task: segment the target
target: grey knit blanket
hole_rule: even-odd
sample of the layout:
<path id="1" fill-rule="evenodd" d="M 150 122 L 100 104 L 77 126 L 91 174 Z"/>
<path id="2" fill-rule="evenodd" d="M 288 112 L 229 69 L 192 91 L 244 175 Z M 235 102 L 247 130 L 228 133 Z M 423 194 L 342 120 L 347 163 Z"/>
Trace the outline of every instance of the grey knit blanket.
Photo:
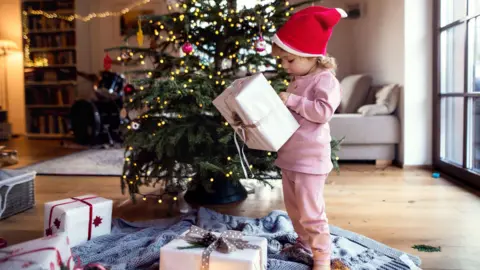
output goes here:
<path id="1" fill-rule="evenodd" d="M 283 270 L 308 270 L 312 267 L 294 258 L 285 256 L 281 251 L 284 245 L 295 242 L 296 236 L 291 221 L 286 212 L 277 210 L 273 211 L 263 218 L 252 218 L 224 215 L 205 208 L 201 208 L 181 217 L 132 223 L 121 219 L 114 219 L 111 234 L 95 238 L 80 246 L 74 247 L 72 250 L 75 255 L 79 257 L 83 265 L 95 262 L 100 263 L 114 270 L 141 269 L 158 269 L 160 248 L 190 228 L 192 224 L 206 229 L 219 232 L 226 230 L 240 230 L 246 235 L 265 237 L 268 241 L 268 269 Z M 353 270 L 406 270 L 411 269 L 400 258 L 404 253 L 384 245 L 366 237 L 330 225 L 333 252 L 332 259 L 339 258 Z M 420 258 L 408 255 L 409 259 L 418 266 L 420 265 Z"/>

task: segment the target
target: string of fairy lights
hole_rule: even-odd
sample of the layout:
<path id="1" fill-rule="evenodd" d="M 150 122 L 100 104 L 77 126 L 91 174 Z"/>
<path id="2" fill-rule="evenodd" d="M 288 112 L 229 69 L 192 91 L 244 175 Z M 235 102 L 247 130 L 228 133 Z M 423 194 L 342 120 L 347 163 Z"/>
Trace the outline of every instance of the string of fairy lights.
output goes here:
<path id="1" fill-rule="evenodd" d="M 101 18 L 116 17 L 124 15 L 128 13 L 134 9 L 147 4 L 151 2 L 151 0 L 141 0 L 133 3 L 123 8 L 119 11 L 106 11 L 97 13 L 93 12 L 85 16 L 80 15 L 75 13 L 70 15 L 63 15 L 59 13 L 53 12 L 49 12 L 41 10 L 35 10 L 31 9 L 22 13 L 28 15 L 30 14 L 35 15 L 40 15 L 45 17 L 49 19 L 60 19 L 69 21 L 78 20 L 85 22 L 87 22 L 95 18 Z"/>
<path id="2" fill-rule="evenodd" d="M 75 20 L 84 22 L 88 22 L 94 19 L 100 19 L 112 17 L 118 17 L 126 14 L 137 8 L 147 4 L 151 2 L 151 0 L 139 0 L 141 1 L 136 1 L 118 11 L 106 11 L 97 13 L 93 12 L 85 16 L 79 14 L 73 13 L 75 14 L 63 15 L 58 12 L 51 12 L 42 10 L 32 9 L 26 10 L 22 12 L 22 21 L 24 44 L 24 57 L 26 66 L 38 66 L 47 65 L 44 61 L 35 62 L 30 59 L 30 43 L 28 23 L 28 16 L 33 15 L 42 16 L 48 19 L 56 19 L 63 20 L 71 22 Z"/>

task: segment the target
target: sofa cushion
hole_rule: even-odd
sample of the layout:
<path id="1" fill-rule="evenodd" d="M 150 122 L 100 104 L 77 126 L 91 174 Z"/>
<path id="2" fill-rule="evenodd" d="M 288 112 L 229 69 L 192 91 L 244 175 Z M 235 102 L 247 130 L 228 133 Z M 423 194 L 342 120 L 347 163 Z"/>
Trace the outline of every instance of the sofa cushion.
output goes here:
<path id="1" fill-rule="evenodd" d="M 360 106 L 364 105 L 370 89 L 372 82 L 372 77 L 368 75 L 359 74 L 345 77 L 341 82 L 342 95 L 342 99 L 338 111 L 340 113 L 355 113 Z"/>
<path id="2" fill-rule="evenodd" d="M 340 138 L 345 137 L 344 144 L 396 144 L 400 142 L 401 128 L 398 116 L 392 115 L 363 116 L 360 114 L 335 114 L 332 118 L 330 122 L 331 135 L 336 138 Z"/>
<path id="3" fill-rule="evenodd" d="M 368 103 L 360 107 L 357 112 L 365 116 L 378 115 L 385 115 L 392 114 L 397 108 L 398 103 L 400 95 L 400 87 L 396 84 L 390 84 L 384 86 L 378 90 L 375 94 L 375 104 Z"/>

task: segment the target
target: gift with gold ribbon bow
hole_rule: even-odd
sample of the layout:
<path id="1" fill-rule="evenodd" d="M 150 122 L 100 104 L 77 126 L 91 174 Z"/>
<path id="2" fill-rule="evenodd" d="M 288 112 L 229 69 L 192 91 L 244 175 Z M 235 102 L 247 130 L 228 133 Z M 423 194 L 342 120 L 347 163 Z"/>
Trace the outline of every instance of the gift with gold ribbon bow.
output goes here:
<path id="1" fill-rule="evenodd" d="M 181 249 L 185 249 L 201 247 L 205 247 L 205 250 L 203 251 L 201 260 L 202 264 L 201 269 L 209 270 L 211 252 L 216 251 L 223 253 L 230 253 L 238 250 L 249 249 L 257 249 L 261 250 L 261 247 L 257 245 L 249 244 L 249 242 L 242 239 L 243 235 L 240 231 L 229 230 L 222 233 L 218 236 L 211 232 L 203 229 L 193 225 L 188 232 L 183 236 L 181 238 L 193 246 L 179 247 Z M 264 265 L 262 261 L 261 265 Z"/>

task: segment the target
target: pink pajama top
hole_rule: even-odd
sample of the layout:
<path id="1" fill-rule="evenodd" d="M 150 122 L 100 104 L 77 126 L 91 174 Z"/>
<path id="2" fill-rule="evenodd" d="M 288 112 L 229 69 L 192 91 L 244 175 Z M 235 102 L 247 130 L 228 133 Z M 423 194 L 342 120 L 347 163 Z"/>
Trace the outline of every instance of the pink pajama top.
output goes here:
<path id="1" fill-rule="evenodd" d="M 300 125 L 300 127 L 294 134 L 278 152 L 278 157 L 275 163 L 279 168 L 292 171 L 309 174 L 328 174 L 332 169 L 330 141 L 331 141 L 329 122 L 340 103 L 341 95 L 340 84 L 332 72 L 326 70 L 303 76 L 296 76 L 286 91 L 291 93 L 286 104 Z"/>

